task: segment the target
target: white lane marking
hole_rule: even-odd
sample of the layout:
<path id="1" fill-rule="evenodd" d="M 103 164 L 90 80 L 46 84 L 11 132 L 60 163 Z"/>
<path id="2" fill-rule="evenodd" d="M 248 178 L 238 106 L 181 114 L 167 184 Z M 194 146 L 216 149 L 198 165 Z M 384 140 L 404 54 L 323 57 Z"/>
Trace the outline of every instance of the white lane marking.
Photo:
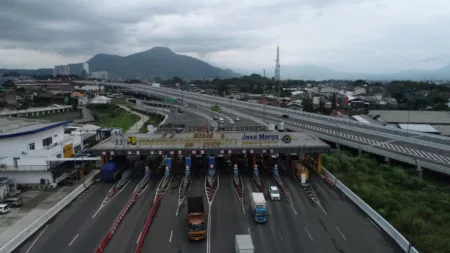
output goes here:
<path id="1" fill-rule="evenodd" d="M 293 203 L 289 204 L 291 205 L 293 212 L 294 210 L 295 215 L 297 215 L 296 209 L 294 208 Z"/>
<path id="2" fill-rule="evenodd" d="M 100 211 L 103 207 L 103 206 L 104 205 L 100 206 L 98 210 L 96 211 L 92 217 L 93 220 L 95 217 Z"/>
<path id="3" fill-rule="evenodd" d="M 304 227 L 305 230 L 308 235 L 313 242 L 313 239 L 311 235 L 307 229 L 308 228 Z"/>
<path id="4" fill-rule="evenodd" d="M 278 228 L 277 227 L 277 231 L 281 240 L 283 240 L 283 238 Z"/>
<path id="5" fill-rule="evenodd" d="M 379 227 L 369 218 L 367 216 L 367 218 L 372 224 L 373 225 L 375 226 L 377 230 L 381 231 Z"/>
<path id="6" fill-rule="evenodd" d="M 138 244 L 140 239 L 142 235 L 142 233 L 140 233 L 138 239 L 137 238 L 136 244 Z"/>
<path id="7" fill-rule="evenodd" d="M 346 238 L 343 234 L 336 225 L 337 232 L 338 231 L 340 233 L 344 240 L 348 240 Z"/>
<path id="8" fill-rule="evenodd" d="M 44 228 L 39 234 L 37 237 L 33 242 L 25 253 L 28 253 L 39 239 L 48 227 L 49 225 L 48 223 Z"/>
<path id="9" fill-rule="evenodd" d="M 316 202 L 324 213 L 327 215 L 327 213 L 322 206 L 318 198 L 317 197 L 317 201 Z M 314 190 L 312 186 L 312 184 L 310 188 L 312 190 L 315 196 L 317 196 L 317 195 Z"/>
<path id="10" fill-rule="evenodd" d="M 169 240 L 169 244 L 172 240 L 173 232 L 173 229 L 170 234 Z"/>
<path id="11" fill-rule="evenodd" d="M 251 234 L 250 228 L 249 227 L 248 230 L 250 236 Z"/>
<path id="12" fill-rule="evenodd" d="M 70 247 L 77 238 L 79 235 L 80 234 L 77 234 L 68 245 Z"/>

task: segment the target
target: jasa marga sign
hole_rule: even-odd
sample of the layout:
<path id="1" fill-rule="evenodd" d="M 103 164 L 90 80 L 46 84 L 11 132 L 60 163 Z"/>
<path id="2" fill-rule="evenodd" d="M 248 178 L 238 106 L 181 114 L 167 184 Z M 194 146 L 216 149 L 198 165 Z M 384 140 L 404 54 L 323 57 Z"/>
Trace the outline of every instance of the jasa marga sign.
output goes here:
<path id="1" fill-rule="evenodd" d="M 260 133 L 262 134 L 254 134 L 248 135 L 246 134 L 242 135 L 242 140 L 241 140 L 243 145 L 260 144 L 279 144 L 281 139 L 283 143 L 287 144 L 291 142 L 291 138 L 290 135 L 286 135 L 270 134 Z"/>

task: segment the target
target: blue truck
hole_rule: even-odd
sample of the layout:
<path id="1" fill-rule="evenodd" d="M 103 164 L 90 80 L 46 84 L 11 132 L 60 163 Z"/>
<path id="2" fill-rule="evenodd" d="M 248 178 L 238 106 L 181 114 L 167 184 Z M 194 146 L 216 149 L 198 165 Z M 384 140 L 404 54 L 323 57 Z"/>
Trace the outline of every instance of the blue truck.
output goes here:
<path id="1" fill-rule="evenodd" d="M 121 159 L 116 159 L 103 164 L 103 165 L 100 170 L 100 175 L 103 181 L 109 182 L 116 181 L 120 179 L 122 175 L 122 171 L 124 170 L 125 166 L 124 167 L 125 162 Z"/>
<path id="2" fill-rule="evenodd" d="M 254 216 L 255 222 L 260 223 L 265 223 L 267 220 L 267 214 L 266 203 L 265 198 L 263 193 L 259 192 L 252 192 L 251 198 L 252 206 L 252 211 Z"/>

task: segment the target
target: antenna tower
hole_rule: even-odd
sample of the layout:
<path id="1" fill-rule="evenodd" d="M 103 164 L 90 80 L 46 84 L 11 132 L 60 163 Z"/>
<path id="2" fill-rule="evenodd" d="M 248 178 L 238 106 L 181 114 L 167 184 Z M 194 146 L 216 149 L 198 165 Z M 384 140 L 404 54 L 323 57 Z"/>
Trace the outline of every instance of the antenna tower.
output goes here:
<path id="1" fill-rule="evenodd" d="M 280 95 L 280 70 L 279 53 L 279 46 L 277 46 L 277 55 L 276 59 L 275 76 L 275 80 L 277 85 L 278 91 L 278 98 Z"/>

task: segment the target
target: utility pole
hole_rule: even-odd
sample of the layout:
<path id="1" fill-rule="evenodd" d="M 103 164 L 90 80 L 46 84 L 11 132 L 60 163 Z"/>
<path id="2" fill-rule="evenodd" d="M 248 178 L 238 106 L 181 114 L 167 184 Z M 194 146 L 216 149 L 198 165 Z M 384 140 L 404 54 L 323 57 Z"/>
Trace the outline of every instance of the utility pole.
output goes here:
<path id="1" fill-rule="evenodd" d="M 264 98 L 263 102 L 264 100 L 263 109 L 263 121 L 266 122 L 265 113 L 265 100 L 266 102 L 265 97 L 266 93 L 265 88 L 265 69 L 263 69 L 263 100 Z"/>

